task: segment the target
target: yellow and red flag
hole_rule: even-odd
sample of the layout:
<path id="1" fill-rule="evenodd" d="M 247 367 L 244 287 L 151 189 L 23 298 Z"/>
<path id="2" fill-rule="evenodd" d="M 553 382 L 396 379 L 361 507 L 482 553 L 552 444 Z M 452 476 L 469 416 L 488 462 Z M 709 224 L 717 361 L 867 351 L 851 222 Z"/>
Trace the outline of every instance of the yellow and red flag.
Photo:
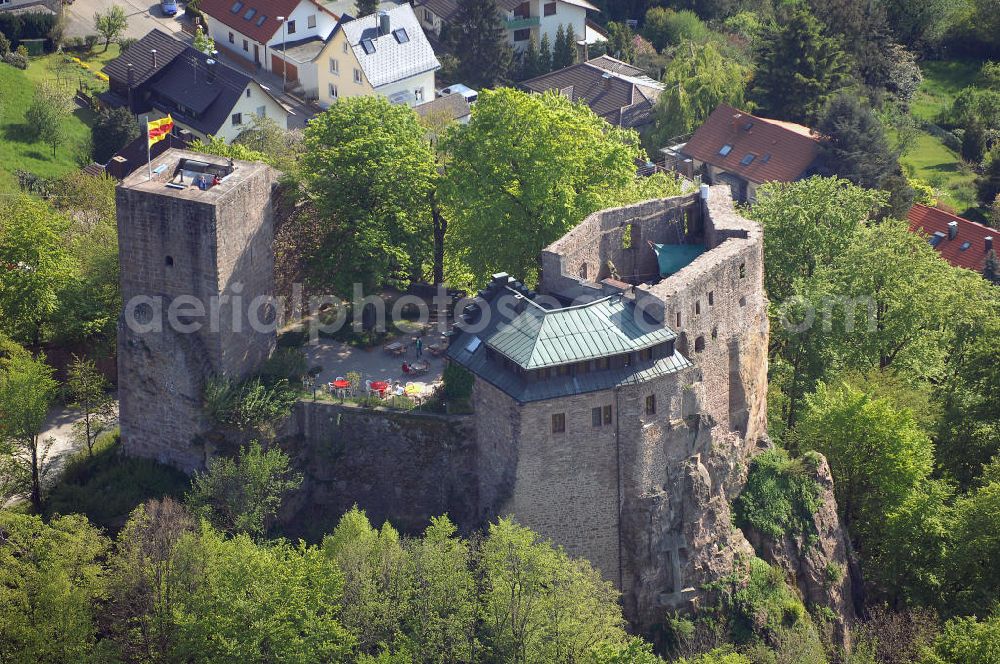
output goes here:
<path id="1" fill-rule="evenodd" d="M 150 147 L 155 143 L 165 139 L 175 126 L 171 116 L 169 114 L 164 118 L 147 122 L 148 138 L 148 144 Z"/>

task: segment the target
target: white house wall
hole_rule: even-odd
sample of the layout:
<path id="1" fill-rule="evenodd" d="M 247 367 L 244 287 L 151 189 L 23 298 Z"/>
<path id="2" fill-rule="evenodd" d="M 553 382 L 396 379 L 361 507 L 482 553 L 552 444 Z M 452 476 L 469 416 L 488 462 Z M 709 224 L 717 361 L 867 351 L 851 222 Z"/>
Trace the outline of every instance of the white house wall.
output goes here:
<path id="1" fill-rule="evenodd" d="M 248 85 L 250 96 L 246 96 L 246 91 L 241 95 L 239 100 L 230 112 L 229 117 L 220 129 L 217 135 L 223 137 L 227 143 L 231 143 L 241 132 L 249 127 L 253 117 L 262 105 L 265 109 L 265 116 L 276 121 L 279 127 L 287 128 L 288 115 L 284 108 L 275 100 L 264 92 L 257 83 L 253 82 Z M 232 114 L 240 113 L 242 117 L 242 124 L 237 126 L 232 125 Z"/>
<path id="2" fill-rule="evenodd" d="M 294 42 L 317 36 L 326 41 L 336 25 L 336 21 L 330 14 L 323 11 L 313 3 L 302 1 L 287 18 L 287 22 L 295 20 L 296 30 L 294 34 L 285 34 L 285 41 Z M 282 45 L 282 31 L 280 27 L 268 43 L 269 48 Z M 314 14 L 316 20 L 316 27 L 308 29 L 308 18 Z"/>
<path id="3" fill-rule="evenodd" d="M 576 41 L 583 40 L 586 35 L 586 22 L 587 10 L 581 7 L 562 2 L 557 2 L 557 14 L 547 17 L 543 15 L 545 0 L 538 0 L 538 13 L 540 17 L 539 34 L 539 42 L 543 34 L 548 34 L 550 45 L 554 47 L 556 34 L 560 23 L 565 30 L 572 23 Z"/>
<path id="4" fill-rule="evenodd" d="M 435 95 L 435 71 L 428 72 L 397 81 L 380 87 L 375 89 L 376 93 L 387 98 L 392 98 L 392 96 L 401 92 L 407 92 L 411 95 L 408 99 L 408 105 L 412 106 L 421 103 L 433 100 Z M 414 91 L 418 89 L 423 89 L 423 97 L 422 101 L 416 101 L 413 96 Z"/>

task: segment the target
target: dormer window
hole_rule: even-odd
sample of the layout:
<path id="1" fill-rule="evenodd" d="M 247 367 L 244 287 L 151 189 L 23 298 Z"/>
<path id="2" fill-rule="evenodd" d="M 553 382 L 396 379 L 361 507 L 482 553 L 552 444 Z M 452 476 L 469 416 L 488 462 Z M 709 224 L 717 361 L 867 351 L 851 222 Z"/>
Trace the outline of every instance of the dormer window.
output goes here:
<path id="1" fill-rule="evenodd" d="M 733 150 L 733 146 L 729 144 L 723 145 L 718 154 L 722 156 L 726 156 Z"/>
<path id="2" fill-rule="evenodd" d="M 752 153 L 748 153 L 742 158 L 740 163 L 745 166 L 749 165 L 755 160 L 756 155 Z"/>

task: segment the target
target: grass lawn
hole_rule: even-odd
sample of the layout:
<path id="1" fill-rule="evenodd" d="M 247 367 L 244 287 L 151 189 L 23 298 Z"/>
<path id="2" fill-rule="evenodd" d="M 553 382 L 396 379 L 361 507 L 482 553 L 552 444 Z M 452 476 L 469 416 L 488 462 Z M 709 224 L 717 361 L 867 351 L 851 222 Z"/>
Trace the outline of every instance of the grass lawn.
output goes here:
<path id="1" fill-rule="evenodd" d="M 978 206 L 974 184 L 975 174 L 961 162 L 958 154 L 948 148 L 937 138 L 921 131 L 913 147 L 901 158 L 901 162 L 910 176 L 929 182 L 940 195 L 942 202 L 952 207 L 961 215 L 967 208 Z"/>
<path id="2" fill-rule="evenodd" d="M 113 45 L 107 52 L 102 52 L 99 46 L 96 52 L 81 59 L 89 64 L 90 71 L 71 61 L 67 55 L 52 54 L 30 59 L 28 70 L 22 71 L 5 64 L 0 64 L 0 190 L 9 191 L 16 188 L 15 170 L 22 169 L 44 177 L 57 176 L 78 168 L 77 157 L 88 143 L 95 114 L 88 109 L 76 107 L 66 122 L 65 129 L 67 137 L 65 144 L 57 149 L 55 156 L 46 144 L 30 140 L 24 114 L 30 105 L 36 85 L 45 81 L 64 87 L 69 92 L 75 91 L 82 80 L 93 90 L 106 88 L 106 84 L 93 75 L 118 54 L 118 45 Z"/>
<path id="3" fill-rule="evenodd" d="M 974 82 L 982 64 L 982 60 L 966 59 L 956 59 L 943 61 L 925 61 L 920 64 L 924 78 L 911 103 L 911 112 L 917 119 L 935 121 L 941 112 L 948 109 L 957 93 Z"/>

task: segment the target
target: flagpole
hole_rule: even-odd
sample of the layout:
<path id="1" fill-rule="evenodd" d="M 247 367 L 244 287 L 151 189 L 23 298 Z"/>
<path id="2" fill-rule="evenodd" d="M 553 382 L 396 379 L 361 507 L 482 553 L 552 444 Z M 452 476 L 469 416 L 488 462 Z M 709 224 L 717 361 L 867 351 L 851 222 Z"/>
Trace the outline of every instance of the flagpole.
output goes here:
<path id="1" fill-rule="evenodd" d="M 148 180 L 151 180 L 152 176 L 151 165 L 151 149 L 149 131 L 150 133 L 149 124 L 149 118 L 148 114 L 144 116 L 145 122 L 146 127 L 145 132 L 147 136 L 147 158 Z"/>

